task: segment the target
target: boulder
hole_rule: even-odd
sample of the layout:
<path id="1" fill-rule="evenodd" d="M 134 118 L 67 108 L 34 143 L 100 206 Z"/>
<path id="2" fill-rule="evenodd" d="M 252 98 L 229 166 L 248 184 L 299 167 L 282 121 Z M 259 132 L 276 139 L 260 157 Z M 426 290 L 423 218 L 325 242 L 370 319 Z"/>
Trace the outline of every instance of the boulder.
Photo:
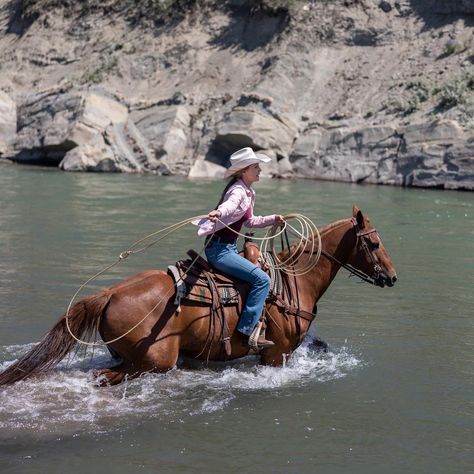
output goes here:
<path id="1" fill-rule="evenodd" d="M 66 153 L 66 154 L 60 164 L 61 168 L 66 171 L 94 171 L 115 172 L 122 171 L 117 165 L 112 151 L 107 147 L 100 148 L 96 146 L 83 145 L 77 147 Z"/>
<path id="2" fill-rule="evenodd" d="M 132 116 L 140 133 L 145 137 L 154 156 L 151 163 L 151 168 L 156 170 L 161 174 L 188 174 L 193 165 L 193 158 L 188 140 L 188 136 L 190 127 L 190 115 L 187 109 L 184 105 L 160 106 L 153 107 L 144 111 L 134 112 Z"/>
<path id="3" fill-rule="evenodd" d="M 51 93 L 34 96 L 19 107 L 18 132 L 14 147 L 17 152 L 13 159 L 22 162 L 35 162 L 39 164 L 59 165 L 68 152 L 78 146 L 95 146 L 97 156 L 106 145 L 104 141 L 104 135 L 108 126 L 126 123 L 128 113 L 127 108 L 112 99 L 94 94 Z"/>
<path id="4" fill-rule="evenodd" d="M 110 124 L 99 134 L 91 135 L 89 141 L 85 141 L 67 153 L 58 166 L 65 171 L 98 171 L 131 172 L 151 171 L 159 168 L 159 164 L 155 162 L 153 154 L 149 151 L 147 145 L 136 129 L 132 121 L 128 119 L 126 123 L 116 123 Z M 86 135 L 85 128 L 81 123 L 81 134 Z"/>
<path id="5" fill-rule="evenodd" d="M 197 159 L 194 163 L 191 168 L 188 176 L 192 178 L 223 178 L 226 168 L 210 161 L 202 159 Z"/>
<path id="6" fill-rule="evenodd" d="M 104 130 L 111 124 L 122 124 L 126 123 L 128 116 L 128 111 L 127 107 L 112 99 L 94 94 L 90 94 L 81 97 L 81 122 L 99 130 Z"/>
<path id="7" fill-rule="evenodd" d="M 127 107 L 108 97 L 93 93 L 52 93 L 34 96 L 21 105 L 19 112 L 19 129 L 14 145 L 17 154 L 11 159 L 22 162 L 52 165 L 68 171 L 112 171 L 133 172 L 152 171 L 165 173 L 169 171 L 166 166 L 156 160 L 146 141 L 130 118 Z"/>

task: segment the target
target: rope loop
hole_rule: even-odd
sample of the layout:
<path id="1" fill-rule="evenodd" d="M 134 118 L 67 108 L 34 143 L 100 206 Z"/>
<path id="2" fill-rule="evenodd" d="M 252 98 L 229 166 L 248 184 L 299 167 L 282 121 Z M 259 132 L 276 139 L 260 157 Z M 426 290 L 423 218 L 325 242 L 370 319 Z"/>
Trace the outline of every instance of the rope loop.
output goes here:
<path id="1" fill-rule="evenodd" d="M 307 217 L 301 214 L 291 214 L 284 216 L 285 224 L 281 231 L 277 232 L 279 225 L 275 225 L 268 231 L 260 247 L 260 253 L 265 260 L 266 264 L 271 267 L 273 271 L 278 270 L 293 276 L 301 276 L 311 271 L 318 263 L 321 253 L 321 237 L 319 231 L 314 223 Z M 274 243 L 276 237 L 287 230 L 298 238 L 297 243 L 293 246 L 288 245 L 288 258 L 281 260 L 275 250 Z M 300 261 L 304 252 L 308 252 L 311 257 L 306 261 L 296 267 L 295 263 Z M 294 220 L 300 229 L 297 229 L 288 222 Z M 265 256 L 269 252 L 274 258 L 266 260 Z M 273 260 L 277 262 L 273 264 Z M 309 251 L 306 247 L 309 246 Z"/>

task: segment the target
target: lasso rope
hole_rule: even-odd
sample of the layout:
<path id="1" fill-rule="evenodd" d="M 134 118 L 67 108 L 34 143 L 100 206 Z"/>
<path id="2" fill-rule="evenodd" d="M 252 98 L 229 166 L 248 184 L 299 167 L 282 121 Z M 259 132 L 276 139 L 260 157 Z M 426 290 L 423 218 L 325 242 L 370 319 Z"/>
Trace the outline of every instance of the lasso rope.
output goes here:
<path id="1" fill-rule="evenodd" d="M 310 271 L 318 262 L 321 251 L 321 239 L 318 229 L 310 219 L 300 214 L 290 214 L 284 217 L 284 225 L 276 224 L 262 237 L 252 237 L 252 240 L 261 240 L 260 254 L 265 255 L 269 246 L 272 254 L 277 264 L 270 262 L 268 258 L 265 261 L 273 273 L 278 269 L 292 275 L 302 275 Z M 87 346 L 93 346 L 108 345 L 118 341 L 129 334 L 147 319 L 150 315 L 172 291 L 174 292 L 177 282 L 164 294 L 150 311 L 138 322 L 123 334 L 113 339 L 100 343 L 81 340 L 73 334 L 69 322 L 69 313 L 75 299 L 85 286 L 115 266 L 122 262 L 131 255 L 145 251 L 162 240 L 169 235 L 195 220 L 207 218 L 207 215 L 199 215 L 181 221 L 152 233 L 136 241 L 126 250 L 120 253 L 117 260 L 91 277 L 82 284 L 70 300 L 65 316 L 67 329 L 72 338 L 77 342 Z M 283 261 L 278 258 L 274 249 L 274 239 L 283 234 L 287 228 L 295 235 L 300 237 L 294 253 L 290 253 L 287 259 Z M 316 259 L 311 259 L 301 268 L 296 269 L 289 265 L 290 261 L 296 261 L 305 250 L 308 243 L 311 247 L 311 255 L 316 254 Z M 205 250 L 206 245 L 204 245 L 184 274 L 185 277 L 189 271 Z M 238 236 L 247 237 L 247 236 L 233 229 L 222 221 L 217 219 L 223 226 L 229 229 Z M 136 247 L 151 238 L 160 234 L 164 234 L 151 242 L 137 249 Z M 295 219 L 300 225 L 300 230 L 296 229 L 286 221 Z M 317 245 L 315 245 L 315 237 L 317 237 Z M 314 235 L 310 239 L 309 235 Z"/>
<path id="2" fill-rule="evenodd" d="M 275 270 L 279 270 L 293 276 L 300 276 L 305 274 L 312 270 L 318 262 L 321 254 L 321 239 L 319 231 L 314 223 L 308 218 L 301 214 L 291 214 L 284 216 L 286 226 L 281 230 L 285 230 L 288 228 L 290 232 L 299 238 L 298 243 L 293 252 L 288 251 L 288 257 L 284 260 L 280 260 L 274 249 L 274 239 L 281 233 L 275 233 L 279 225 L 274 225 L 267 233 L 260 247 L 260 253 L 264 259 L 268 252 L 272 254 L 273 258 L 277 263 L 276 264 L 268 259 L 265 259 L 266 264 Z M 314 259 L 309 258 L 306 264 L 297 268 L 290 264 L 297 261 L 306 250 L 307 243 L 310 246 L 309 255 L 315 255 Z M 300 227 L 300 231 L 288 223 L 287 220 L 296 220 Z M 270 252 L 267 250 L 270 246 Z M 310 234 L 313 238 L 309 238 Z"/>

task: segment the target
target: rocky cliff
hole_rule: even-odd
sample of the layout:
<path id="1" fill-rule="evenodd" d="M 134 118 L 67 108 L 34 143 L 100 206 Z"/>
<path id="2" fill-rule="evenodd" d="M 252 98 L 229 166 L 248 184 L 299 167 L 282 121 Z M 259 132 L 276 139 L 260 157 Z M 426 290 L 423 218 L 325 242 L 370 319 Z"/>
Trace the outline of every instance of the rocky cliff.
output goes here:
<path id="1" fill-rule="evenodd" d="M 474 190 L 474 0 L 274 0 L 173 0 L 81 0 L 0 0 L 0 156 L 14 161 L 58 166 L 65 170 L 143 172 L 188 175 L 192 177 L 222 176 L 228 154 L 241 146 L 251 146 L 276 158 L 267 172 L 276 177 L 293 177 Z"/>

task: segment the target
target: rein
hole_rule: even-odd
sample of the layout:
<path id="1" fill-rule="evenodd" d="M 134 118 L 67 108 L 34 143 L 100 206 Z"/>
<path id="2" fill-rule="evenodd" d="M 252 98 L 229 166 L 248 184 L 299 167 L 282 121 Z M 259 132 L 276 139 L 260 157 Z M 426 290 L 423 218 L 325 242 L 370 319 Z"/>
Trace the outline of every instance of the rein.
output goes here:
<path id="1" fill-rule="evenodd" d="M 337 259 L 325 251 L 323 249 L 321 252 L 325 257 L 339 265 L 347 270 L 353 275 L 357 276 L 358 277 L 364 281 L 373 285 L 376 285 L 375 281 L 376 280 L 365 273 L 359 270 L 348 264 L 345 264 L 341 262 Z"/>
<path id="2" fill-rule="evenodd" d="M 353 275 L 370 284 L 376 285 L 376 279 L 380 271 L 380 266 L 376 262 L 372 253 L 369 249 L 364 237 L 373 233 L 377 233 L 376 228 L 368 231 L 362 232 L 355 218 L 352 218 L 351 220 L 356 237 L 356 246 L 360 241 L 364 250 L 368 255 L 373 263 L 376 276 L 375 278 L 356 268 L 349 264 L 343 263 L 323 249 L 321 249 L 321 254 L 330 260 L 349 271 Z M 311 252 L 309 251 L 305 251 L 306 254 Z M 315 253 L 312 250 L 311 253 Z"/>

